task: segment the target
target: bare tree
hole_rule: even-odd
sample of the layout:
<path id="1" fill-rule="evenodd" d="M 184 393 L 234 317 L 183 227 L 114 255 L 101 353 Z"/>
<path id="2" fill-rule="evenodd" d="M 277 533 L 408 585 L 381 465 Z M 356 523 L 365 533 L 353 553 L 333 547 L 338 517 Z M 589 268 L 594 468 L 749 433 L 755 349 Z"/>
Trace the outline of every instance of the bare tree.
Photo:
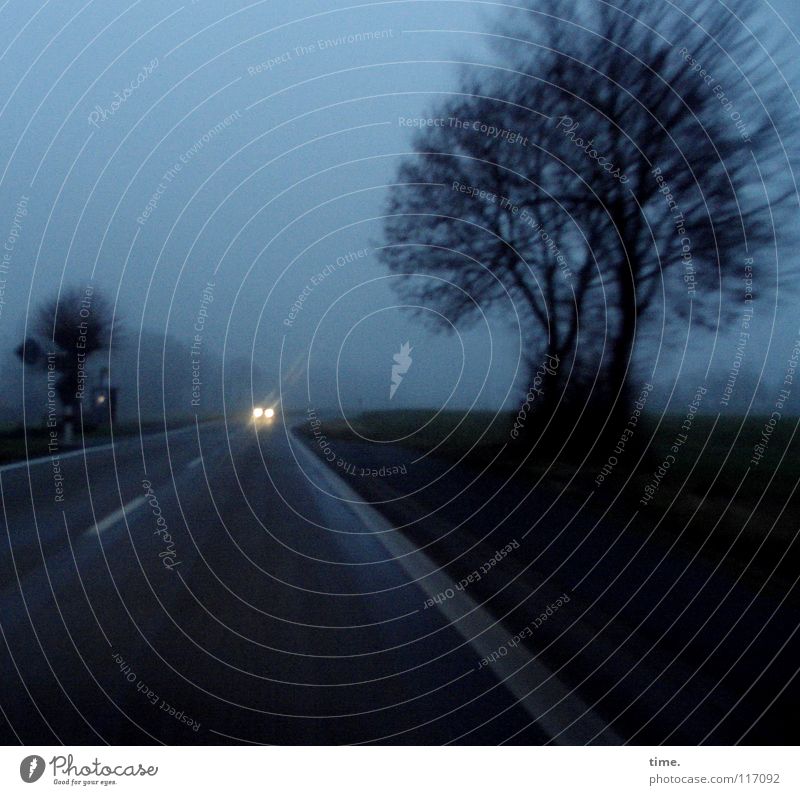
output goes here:
<path id="1" fill-rule="evenodd" d="M 745 263 L 752 263 L 795 194 L 791 158 L 797 151 L 797 125 L 779 110 L 781 91 L 770 61 L 746 26 L 754 5 L 746 0 L 729 9 L 714 0 L 676 3 L 658 0 L 576 3 L 569 0 L 544 0 L 515 11 L 494 36 L 500 57 L 496 66 L 464 74 L 460 94 L 437 108 L 415 137 L 413 154 L 404 161 L 387 209 L 383 258 L 393 271 L 406 274 L 402 288 L 420 301 L 434 303 L 449 319 L 474 316 L 478 308 L 506 303 L 522 314 L 529 365 L 536 367 L 546 352 L 570 364 L 560 369 L 561 390 L 569 377 L 582 388 L 591 383 L 613 425 L 629 412 L 631 362 L 641 330 L 657 298 L 675 314 L 712 325 L 722 316 L 726 295 L 739 286 Z"/>
<path id="2" fill-rule="evenodd" d="M 113 334 L 119 333 L 119 319 L 114 315 L 113 306 L 102 293 L 90 286 L 85 288 L 70 287 L 42 303 L 37 312 L 33 327 L 34 335 L 17 348 L 16 354 L 27 364 L 56 372 L 55 388 L 64 410 L 66 443 L 70 441 L 73 420 L 84 397 L 88 376 L 88 360 L 94 354 L 109 347 Z"/>

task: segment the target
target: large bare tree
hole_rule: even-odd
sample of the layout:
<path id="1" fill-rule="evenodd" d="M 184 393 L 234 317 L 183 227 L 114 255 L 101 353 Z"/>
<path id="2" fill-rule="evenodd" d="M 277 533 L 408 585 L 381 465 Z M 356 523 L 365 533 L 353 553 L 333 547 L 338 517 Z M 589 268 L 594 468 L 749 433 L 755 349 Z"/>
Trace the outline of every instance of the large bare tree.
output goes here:
<path id="1" fill-rule="evenodd" d="M 393 271 L 404 274 L 403 289 L 422 303 L 433 304 L 449 319 L 475 316 L 478 309 L 506 304 L 521 315 L 527 360 L 533 371 L 547 353 L 561 358 L 559 390 L 569 378 L 584 391 L 590 383 L 612 426 L 629 412 L 632 358 L 653 305 L 669 306 L 668 313 L 710 325 L 723 319 L 726 294 L 739 289 L 745 265 L 754 263 L 785 212 L 797 206 L 793 174 L 798 136 L 795 118 L 788 117 L 775 64 L 746 26 L 754 8 L 751 2 L 644 0 L 543 0 L 513 12 L 493 35 L 495 63 L 465 71 L 459 92 L 433 111 L 413 138 L 414 153 L 404 160 L 388 206 L 383 257 Z"/>

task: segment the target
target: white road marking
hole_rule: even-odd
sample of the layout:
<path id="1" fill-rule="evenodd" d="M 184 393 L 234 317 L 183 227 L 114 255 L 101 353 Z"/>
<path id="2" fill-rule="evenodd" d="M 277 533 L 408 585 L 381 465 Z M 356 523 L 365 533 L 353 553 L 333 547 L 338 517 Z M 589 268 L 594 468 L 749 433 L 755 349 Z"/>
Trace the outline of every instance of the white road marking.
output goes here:
<path id="1" fill-rule="evenodd" d="M 48 455 L 37 458 L 28 459 L 0 466 L 0 472 L 10 471 L 40 464 L 51 461 L 55 458 L 62 460 L 89 453 L 113 448 L 116 444 L 118 446 L 120 442 L 118 442 L 108 444 L 82 447 L 72 451 L 64 453 L 59 453 L 52 456 Z M 131 437 L 125 437 L 126 439 Z"/>
<path id="2" fill-rule="evenodd" d="M 480 661 L 508 643 L 515 633 L 506 628 L 453 581 L 427 554 L 417 548 L 399 531 L 390 532 L 394 526 L 372 506 L 363 503 L 364 498 L 324 464 L 301 442 L 297 446 L 310 465 L 328 484 L 332 493 L 348 501 L 348 506 L 367 527 L 376 529 L 375 537 L 430 599 L 452 589 L 454 596 L 437 605 L 453 627 L 470 645 Z M 488 667 L 546 734 L 559 744 L 570 745 L 585 744 L 590 741 L 596 744 L 623 745 L 623 739 L 574 692 L 520 644 Z M 536 685 L 546 680 L 547 684 L 535 690 Z"/>
<path id="3" fill-rule="evenodd" d="M 147 500 L 146 496 L 142 495 L 132 500 L 116 511 L 105 517 L 95 524 L 89 527 L 84 533 L 84 535 L 94 534 L 98 535 L 114 525 L 141 505 Z"/>
<path id="4" fill-rule="evenodd" d="M 89 445 L 67 452 L 59 453 L 54 456 L 48 455 L 10 463 L 0 466 L 0 473 L 51 462 L 54 457 L 62 460 L 82 455 L 111 449 L 131 440 L 144 440 L 165 435 L 162 430 L 140 436 L 138 434 L 119 436 L 114 442 L 101 445 Z M 170 436 L 191 430 L 195 430 L 195 426 L 191 425 L 168 431 Z"/>

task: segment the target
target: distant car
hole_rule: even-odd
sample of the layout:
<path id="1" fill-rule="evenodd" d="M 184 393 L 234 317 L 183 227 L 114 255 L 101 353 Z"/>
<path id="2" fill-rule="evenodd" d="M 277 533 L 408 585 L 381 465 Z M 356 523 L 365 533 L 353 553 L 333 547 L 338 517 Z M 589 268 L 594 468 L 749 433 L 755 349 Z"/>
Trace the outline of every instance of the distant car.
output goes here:
<path id="1" fill-rule="evenodd" d="M 271 424 L 275 417 L 275 409 L 270 407 L 265 408 L 260 406 L 254 406 L 252 414 L 254 423 L 259 424 Z"/>

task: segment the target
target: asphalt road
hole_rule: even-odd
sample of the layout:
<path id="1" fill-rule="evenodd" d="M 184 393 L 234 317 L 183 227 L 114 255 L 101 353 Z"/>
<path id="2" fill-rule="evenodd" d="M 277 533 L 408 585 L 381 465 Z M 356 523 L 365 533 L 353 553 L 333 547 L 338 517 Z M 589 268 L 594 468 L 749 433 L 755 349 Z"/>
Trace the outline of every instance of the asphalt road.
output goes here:
<path id="1" fill-rule="evenodd" d="M 552 672 L 628 744 L 779 744 L 797 741 L 793 717 L 800 703 L 797 573 L 788 562 L 778 577 L 774 556 L 750 560 L 746 568 L 727 559 L 731 548 L 723 544 L 700 550 L 680 544 L 674 529 L 708 540 L 717 527 L 667 528 L 665 518 L 634 509 L 611 490 L 561 491 L 557 479 L 511 478 L 508 467 L 488 467 L 488 456 L 467 466 L 399 447 L 335 439 L 336 460 L 328 465 L 383 511 L 406 538 L 445 567 L 452 580 L 468 583 L 469 593 L 516 631 L 534 622 L 535 634 L 523 642 L 540 663 Z M 339 465 L 339 461 L 358 462 L 369 471 L 400 462 L 406 471 L 402 476 L 370 477 Z M 535 619 L 567 593 L 571 600 L 543 621 Z M 519 541 L 519 547 L 505 557 L 495 552 Z M 559 721 L 549 727 L 561 739 Z M 758 526 L 766 542 L 772 531 Z M 610 740 L 607 728 L 596 739 Z M 791 503 L 784 512 L 791 523 Z"/>
<path id="2" fill-rule="evenodd" d="M 424 604 L 449 581 L 374 512 L 357 504 L 280 423 L 259 432 L 246 422 L 207 424 L 115 443 L 29 464 L 0 467 L 3 512 L 0 542 L 0 740 L 30 744 L 250 743 L 497 743 L 513 737 L 514 743 L 617 741 L 567 688 L 521 650 L 496 664 L 482 665 L 480 660 L 510 637 L 510 632 L 464 594 L 433 608 Z"/>

